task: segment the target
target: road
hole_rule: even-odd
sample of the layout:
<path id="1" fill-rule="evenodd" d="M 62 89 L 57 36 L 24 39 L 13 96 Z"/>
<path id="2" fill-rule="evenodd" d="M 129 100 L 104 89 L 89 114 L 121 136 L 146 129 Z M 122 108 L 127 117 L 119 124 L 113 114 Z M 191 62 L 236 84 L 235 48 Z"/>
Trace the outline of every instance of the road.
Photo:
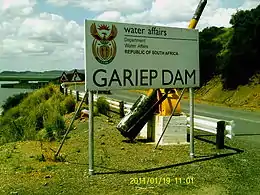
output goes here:
<path id="1" fill-rule="evenodd" d="M 246 137 L 252 141 L 253 142 L 258 142 L 260 145 L 260 112 L 247 111 L 236 109 L 225 107 L 216 106 L 204 104 L 195 103 L 195 114 L 197 115 L 206 116 L 229 121 L 234 120 L 235 122 L 234 133 L 238 136 L 243 136 L 243 138 L 247 139 Z M 116 91 L 112 91 L 112 95 L 107 95 L 112 98 L 125 101 L 130 103 L 134 103 L 136 100 L 140 95 L 140 94 L 132 92 L 130 92 L 126 90 L 114 90 Z M 186 100 L 182 100 L 181 103 L 181 108 L 183 112 L 188 113 L 189 113 L 189 102 Z M 82 91 L 85 88 L 81 88 Z M 253 136 L 254 138 L 251 137 Z"/>

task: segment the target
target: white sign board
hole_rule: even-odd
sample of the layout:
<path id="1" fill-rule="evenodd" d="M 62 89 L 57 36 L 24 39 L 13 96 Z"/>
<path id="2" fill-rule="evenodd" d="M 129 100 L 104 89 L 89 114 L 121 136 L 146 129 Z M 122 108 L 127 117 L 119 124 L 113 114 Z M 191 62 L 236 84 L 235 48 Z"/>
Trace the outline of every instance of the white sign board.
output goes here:
<path id="1" fill-rule="evenodd" d="M 190 29 L 164 27 L 145 25 L 87 20 L 85 22 L 85 42 L 86 84 L 86 88 L 90 90 L 119 89 L 129 89 L 160 88 L 174 88 L 195 87 L 199 86 L 199 38 L 198 30 Z"/>

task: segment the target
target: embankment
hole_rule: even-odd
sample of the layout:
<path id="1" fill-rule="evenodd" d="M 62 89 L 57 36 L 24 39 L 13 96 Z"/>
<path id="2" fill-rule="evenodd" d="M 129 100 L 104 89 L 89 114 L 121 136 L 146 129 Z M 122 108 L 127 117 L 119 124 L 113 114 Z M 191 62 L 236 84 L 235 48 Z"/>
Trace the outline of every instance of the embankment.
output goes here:
<path id="1" fill-rule="evenodd" d="M 195 91 L 195 97 L 197 101 L 212 103 L 219 104 L 231 107 L 235 107 L 240 108 L 252 110 L 260 110 L 260 85 L 259 83 L 260 77 L 259 75 L 255 77 L 254 77 L 250 83 L 248 85 L 240 86 L 235 90 L 224 90 L 223 87 L 220 77 L 215 77 L 204 86 L 199 89 Z"/>
<path id="2" fill-rule="evenodd" d="M 34 91 L 27 96 L 22 99 L 19 99 L 15 96 L 7 101 L 6 104 L 16 105 L 11 107 L 7 106 L 4 115 L 0 117 L 0 145 L 10 142 L 30 140 L 51 140 L 60 139 L 64 132 L 66 128 L 67 124 L 66 124 L 63 116 L 69 113 L 74 112 L 76 103 L 73 97 L 69 95 L 65 96 L 59 92 L 59 86 L 52 85 Z"/>
<path id="3" fill-rule="evenodd" d="M 212 79 L 205 85 L 195 91 L 195 98 L 196 102 L 201 103 L 213 104 L 231 107 L 238 108 L 240 108 L 248 110 L 260 110 L 260 75 L 258 75 L 251 79 L 251 80 L 249 84 L 243 86 L 239 86 L 236 90 L 225 90 L 223 89 L 223 85 L 219 76 L 216 77 Z M 147 93 L 147 90 L 131 90 L 129 91 L 145 94 Z M 183 99 L 188 99 L 189 95 L 187 90 L 184 94 Z M 177 91 L 180 95 L 181 91 L 181 90 Z"/>

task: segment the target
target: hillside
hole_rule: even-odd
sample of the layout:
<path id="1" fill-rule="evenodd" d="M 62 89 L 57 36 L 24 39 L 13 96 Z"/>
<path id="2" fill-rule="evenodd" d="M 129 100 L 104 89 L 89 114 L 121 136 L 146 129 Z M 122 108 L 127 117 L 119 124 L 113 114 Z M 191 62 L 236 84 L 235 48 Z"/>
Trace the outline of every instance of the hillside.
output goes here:
<path id="1" fill-rule="evenodd" d="M 34 91 L 26 95 L 19 94 L 8 98 L 2 106 L 3 110 L 3 114 L 0 118 L 0 145 L 11 142 L 15 141 L 26 140 L 34 140 L 40 137 L 45 139 L 58 139 L 64 131 L 66 125 L 64 121 L 63 115 L 70 112 L 74 111 L 75 107 L 75 99 L 71 96 L 65 96 L 59 91 L 59 87 L 53 85 L 49 85 L 45 87 Z"/>
<path id="2" fill-rule="evenodd" d="M 237 107 L 245 109 L 255 110 L 258 109 L 260 110 L 260 75 L 259 75 L 252 78 L 249 84 L 241 86 L 240 86 L 235 90 L 224 90 L 223 87 L 220 77 L 216 77 L 210 80 L 207 84 L 203 86 L 195 92 L 196 96 L 195 95 L 196 100 L 201 101 L 220 104 L 232 107 Z"/>

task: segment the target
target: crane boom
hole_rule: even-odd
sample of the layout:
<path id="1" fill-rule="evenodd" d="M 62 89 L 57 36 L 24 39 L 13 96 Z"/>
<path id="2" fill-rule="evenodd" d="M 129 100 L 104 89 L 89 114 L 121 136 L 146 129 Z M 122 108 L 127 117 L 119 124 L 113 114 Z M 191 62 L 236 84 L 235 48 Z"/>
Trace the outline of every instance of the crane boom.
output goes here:
<path id="1" fill-rule="evenodd" d="M 159 105 L 159 112 L 161 116 L 170 116 L 172 112 L 172 111 L 176 104 L 179 97 L 179 96 L 176 89 L 170 89 L 171 91 L 168 96 L 168 98 Z M 200 18 L 205 7 L 207 3 L 207 0 L 200 0 L 200 1 L 190 22 L 188 26 L 189 29 L 195 29 Z M 165 90 L 166 89 L 160 89 L 159 92 L 157 99 L 160 99 L 161 96 L 166 93 Z M 181 110 L 180 105 L 179 103 L 178 105 L 175 112 L 177 115 L 180 114 Z M 147 94 L 148 96 L 152 94 L 155 89 L 150 89 Z"/>

